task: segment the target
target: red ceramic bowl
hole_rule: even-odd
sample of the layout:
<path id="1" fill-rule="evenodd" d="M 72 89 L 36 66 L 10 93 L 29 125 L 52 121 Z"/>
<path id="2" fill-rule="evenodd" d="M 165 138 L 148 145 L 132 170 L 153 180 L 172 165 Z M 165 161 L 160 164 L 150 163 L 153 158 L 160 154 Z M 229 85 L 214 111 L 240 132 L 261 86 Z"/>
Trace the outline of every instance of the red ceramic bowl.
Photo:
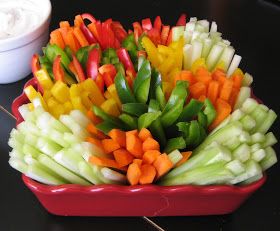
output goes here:
<path id="1" fill-rule="evenodd" d="M 23 175 L 22 178 L 25 184 L 36 196 L 45 209 L 52 214 L 66 216 L 187 216 L 228 214 L 234 211 L 254 192 L 263 185 L 266 180 L 266 175 L 258 181 L 246 186 L 231 186 L 227 185 L 209 186 L 161 186 L 155 185 L 123 186 L 113 185 L 83 186 L 71 184 L 56 186 L 50 186 L 39 183 Z M 22 120 L 17 108 L 28 101 L 27 97 L 23 94 L 15 99 L 12 106 L 12 110 L 17 119 L 17 124 L 21 122 Z M 32 78 L 25 86 L 32 85 L 37 88 L 37 82 Z"/>

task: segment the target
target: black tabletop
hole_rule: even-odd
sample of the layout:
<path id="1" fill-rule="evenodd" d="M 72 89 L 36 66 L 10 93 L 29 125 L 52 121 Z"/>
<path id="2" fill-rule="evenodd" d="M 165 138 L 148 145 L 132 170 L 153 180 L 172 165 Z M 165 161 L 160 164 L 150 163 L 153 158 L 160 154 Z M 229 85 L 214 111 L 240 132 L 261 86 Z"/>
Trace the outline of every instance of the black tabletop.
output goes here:
<path id="1" fill-rule="evenodd" d="M 67 20 L 72 21 L 76 13 L 89 12 L 101 20 L 111 17 L 122 22 L 128 28 L 134 22 L 146 17 L 153 18 L 157 15 L 161 15 L 163 20 L 167 24 L 174 24 L 181 13 L 185 12 L 190 16 L 217 22 L 219 31 L 223 33 L 223 37 L 231 41 L 238 54 L 242 56 L 241 68 L 253 75 L 254 79 L 253 87 L 255 95 L 271 108 L 280 114 L 279 99 L 279 83 L 280 23 L 280 9 L 278 0 L 266 2 L 262 0 L 254 1 L 235 0 L 230 1 L 222 0 L 204 1 L 200 0 L 192 1 L 183 0 L 179 1 L 148 0 L 130 1 L 114 1 L 74 0 L 52 0 L 53 9 L 51 25 L 51 29 L 56 28 L 60 20 Z M 0 180 L 0 230 L 8 231 L 13 230 L 29 231 L 46 230 L 55 231 L 92 230 L 156 230 L 141 217 L 127 218 L 107 217 L 59 217 L 48 214 L 35 197 L 24 185 L 18 172 L 8 166 L 8 153 L 10 149 L 7 144 L 10 130 L 15 126 L 15 121 L 6 114 L 0 111 Z M 280 208 L 280 191 L 279 182 L 280 168 L 277 164 L 267 172 L 268 178 L 264 186 L 254 194 L 233 214 L 220 216 L 186 217 L 166 217 L 150 218 L 165 230 L 279 230 Z M 16 83 L 5 85 L 0 85 L 0 104 L 10 111 L 12 100 L 22 92 L 23 85 L 30 77 Z M 277 120 L 272 129 L 278 139 L 280 135 L 279 126 L 279 120 Z M 280 152 L 279 145 L 275 145 L 276 152 Z"/>

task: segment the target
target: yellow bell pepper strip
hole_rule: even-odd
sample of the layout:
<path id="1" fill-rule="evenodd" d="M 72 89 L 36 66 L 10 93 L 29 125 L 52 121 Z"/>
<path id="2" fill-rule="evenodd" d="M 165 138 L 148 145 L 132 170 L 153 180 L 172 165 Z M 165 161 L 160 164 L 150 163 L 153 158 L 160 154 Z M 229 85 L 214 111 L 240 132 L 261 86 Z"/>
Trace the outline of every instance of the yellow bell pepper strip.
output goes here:
<path id="1" fill-rule="evenodd" d="M 44 90 L 43 97 L 43 98 L 45 101 L 46 103 L 50 97 L 52 97 L 51 91 L 49 90 Z"/>
<path id="2" fill-rule="evenodd" d="M 45 110 L 49 110 L 48 109 L 47 105 L 45 101 L 40 93 L 36 91 L 32 85 L 27 86 L 24 90 L 24 92 L 29 100 L 33 103 L 33 100 L 37 98 L 39 98 L 41 104 Z"/>
<path id="3" fill-rule="evenodd" d="M 104 96 L 107 100 L 111 98 L 112 98 L 112 96 L 108 90 L 104 92 Z"/>
<path id="4" fill-rule="evenodd" d="M 45 93 L 46 90 L 50 90 L 53 86 L 53 82 L 46 69 L 44 68 L 42 68 L 35 72 L 35 75 L 41 87 L 42 87 Z"/>
<path id="5" fill-rule="evenodd" d="M 87 110 L 83 104 L 81 98 L 76 96 L 75 97 L 71 97 L 71 102 L 73 106 L 74 110 L 75 109 L 81 110 L 85 115 L 87 112 Z"/>
<path id="6" fill-rule="evenodd" d="M 111 98 L 107 100 L 100 106 L 103 111 L 112 116 L 115 116 L 116 117 L 120 115 L 120 112 L 117 105 L 116 101 L 112 98 Z"/>
<path id="7" fill-rule="evenodd" d="M 90 93 L 88 91 L 84 91 L 81 93 L 81 97 L 83 105 L 88 109 L 90 109 L 90 107 L 91 107 L 93 103 L 91 101 L 89 95 L 90 97 Z"/>
<path id="8" fill-rule="evenodd" d="M 69 89 L 65 83 L 59 80 L 54 84 L 54 85 L 51 90 L 51 92 L 55 99 L 59 101 L 60 103 L 64 103 L 68 101 L 70 98 L 70 96 Z"/>
<path id="9" fill-rule="evenodd" d="M 103 95 L 97 85 L 94 80 L 90 79 L 86 79 L 85 81 L 81 83 L 81 85 L 83 88 L 85 90 L 91 93 L 89 94 L 90 99 L 95 105 L 100 106 L 105 100 L 104 96 Z"/>
<path id="10" fill-rule="evenodd" d="M 155 45 L 153 43 L 149 38 L 145 36 L 146 37 L 143 37 L 141 42 L 147 53 L 148 57 L 148 58 L 151 62 L 151 63 L 154 67 L 158 67 L 159 63 L 159 61 L 157 49 Z"/>
<path id="11" fill-rule="evenodd" d="M 115 84 L 110 85 L 107 89 L 107 90 L 114 99 L 116 102 L 118 106 L 119 110 L 121 110 L 122 106 L 122 104 L 119 98 L 116 88 Z"/>
<path id="12" fill-rule="evenodd" d="M 53 71 L 54 77 L 56 81 L 64 81 L 64 71 L 61 66 L 61 57 L 59 54 L 55 59 L 53 65 Z"/>

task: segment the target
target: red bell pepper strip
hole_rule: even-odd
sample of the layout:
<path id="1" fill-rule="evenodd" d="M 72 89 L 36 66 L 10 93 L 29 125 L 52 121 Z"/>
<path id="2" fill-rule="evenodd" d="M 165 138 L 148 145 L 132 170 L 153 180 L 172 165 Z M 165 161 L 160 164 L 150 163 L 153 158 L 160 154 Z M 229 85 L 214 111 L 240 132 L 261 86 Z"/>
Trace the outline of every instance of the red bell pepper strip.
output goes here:
<path id="1" fill-rule="evenodd" d="M 105 84 L 107 88 L 114 83 L 113 79 L 110 75 L 110 74 L 106 72 L 102 75 L 103 77 L 103 79 Z"/>
<path id="2" fill-rule="evenodd" d="M 178 20 L 176 24 L 176 26 L 185 26 L 186 24 L 186 16 L 187 18 L 186 14 L 181 14 L 181 15 Z"/>
<path id="3" fill-rule="evenodd" d="M 169 30 L 169 34 L 166 42 L 166 45 L 169 45 L 172 41 L 172 33 L 173 27 Z"/>
<path id="4" fill-rule="evenodd" d="M 80 28 L 82 32 L 86 38 L 89 43 L 90 44 L 97 43 L 97 39 L 95 38 L 91 32 L 83 22 L 80 26 Z"/>
<path id="5" fill-rule="evenodd" d="M 159 16 L 157 16 L 154 21 L 154 28 L 160 32 L 161 30 L 162 24 L 161 17 Z"/>
<path id="6" fill-rule="evenodd" d="M 141 26 L 139 22 L 135 22 L 133 23 L 134 33 L 134 38 L 137 45 L 138 45 L 138 40 L 141 35 L 142 35 L 143 31 Z"/>
<path id="7" fill-rule="evenodd" d="M 98 42 L 101 46 L 102 47 L 103 47 L 102 34 L 102 25 L 100 21 L 96 21 L 96 22 L 89 24 L 88 27 L 89 29 L 97 40 Z"/>
<path id="8" fill-rule="evenodd" d="M 86 62 L 87 76 L 89 78 L 91 78 L 95 80 L 98 74 L 98 70 L 100 61 L 100 50 L 96 48 L 89 52 L 87 63 Z"/>
<path id="9" fill-rule="evenodd" d="M 147 19 L 143 19 L 142 22 L 142 27 L 144 31 L 148 31 L 152 29 L 152 25 L 151 20 L 150 18 L 145 18 Z"/>
<path id="10" fill-rule="evenodd" d="M 116 21 L 113 21 L 111 25 L 111 29 L 112 29 L 114 33 L 116 38 L 117 38 L 119 42 L 121 42 L 127 37 L 127 33 L 125 29 L 123 27 L 120 22 Z"/>
<path id="11" fill-rule="evenodd" d="M 39 70 L 40 70 L 39 56 L 38 54 L 34 54 L 32 57 L 31 63 L 31 67 L 34 78 L 35 77 L 35 73 Z"/>
<path id="12" fill-rule="evenodd" d="M 170 26 L 168 25 L 164 25 L 162 26 L 161 37 L 161 43 L 162 45 L 166 45 L 170 29 Z"/>
<path id="13" fill-rule="evenodd" d="M 130 70 L 133 76 L 136 76 L 136 74 L 133 64 L 127 51 L 125 48 L 121 48 L 117 50 L 117 54 L 119 59 L 123 64 L 126 70 Z"/>
<path id="14" fill-rule="evenodd" d="M 72 56 L 73 60 L 73 64 L 75 68 L 77 74 L 76 78 L 78 82 L 80 82 L 85 81 L 86 77 L 84 73 L 83 69 L 80 63 L 74 54 Z"/>
<path id="15" fill-rule="evenodd" d="M 104 73 L 109 73 L 109 74 L 112 78 L 113 79 L 114 79 L 117 73 L 115 66 L 111 64 L 105 64 L 101 66 L 101 68 L 100 66 L 98 70 L 101 75 L 104 75 Z"/>
<path id="16" fill-rule="evenodd" d="M 96 20 L 92 14 L 88 13 L 83 13 L 81 16 L 83 20 L 87 19 L 88 20 L 92 23 L 96 22 Z"/>
<path id="17" fill-rule="evenodd" d="M 96 83 L 101 92 L 104 93 L 104 80 L 101 74 L 98 74 L 95 80 Z"/>
<path id="18" fill-rule="evenodd" d="M 160 31 L 154 28 L 153 28 L 147 32 L 148 36 L 153 42 L 156 46 L 157 45 L 161 43 L 161 36 Z"/>
<path id="19" fill-rule="evenodd" d="M 64 71 L 61 65 L 61 57 L 59 54 L 55 59 L 53 65 L 53 72 L 55 80 L 57 81 L 61 80 L 59 81 L 64 81 Z"/>

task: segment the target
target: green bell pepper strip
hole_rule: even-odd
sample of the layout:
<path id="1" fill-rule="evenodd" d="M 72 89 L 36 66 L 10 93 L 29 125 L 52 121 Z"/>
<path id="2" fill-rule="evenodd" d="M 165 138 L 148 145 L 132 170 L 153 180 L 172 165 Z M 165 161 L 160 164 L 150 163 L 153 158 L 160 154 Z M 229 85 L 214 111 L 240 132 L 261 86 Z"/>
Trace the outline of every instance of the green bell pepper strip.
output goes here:
<path id="1" fill-rule="evenodd" d="M 115 124 L 112 123 L 108 121 L 104 121 L 96 125 L 96 128 L 101 131 L 107 135 L 112 129 L 116 128 Z"/>
<path id="2" fill-rule="evenodd" d="M 178 102 L 180 100 L 181 100 L 185 101 L 188 94 L 187 90 L 188 84 L 188 82 L 184 81 L 177 81 L 176 84 L 175 88 L 172 91 L 168 101 L 165 106 L 162 113 L 163 115 L 173 108 Z"/>
<path id="3" fill-rule="evenodd" d="M 193 117 L 197 116 L 197 115 L 202 109 L 204 104 L 201 102 L 195 99 L 191 99 L 189 103 L 184 107 L 182 112 L 178 119 L 178 123 L 180 121 L 188 121 L 192 120 Z"/>
<path id="4" fill-rule="evenodd" d="M 183 137 L 175 137 L 177 138 L 172 138 L 168 140 L 166 145 L 164 149 L 164 152 L 168 154 L 177 149 L 181 150 L 182 149 L 186 148 L 186 143 Z"/>
<path id="5" fill-rule="evenodd" d="M 99 48 L 99 45 L 93 44 L 93 45 L 82 47 L 76 52 L 76 56 L 78 60 L 82 66 L 84 70 L 86 70 L 86 66 L 88 58 L 89 52 L 95 48 Z"/>
<path id="6" fill-rule="evenodd" d="M 147 59 L 143 56 L 139 56 L 138 59 L 138 63 L 137 70 L 139 71 L 144 61 L 145 60 Z"/>
<path id="7" fill-rule="evenodd" d="M 114 80 L 115 82 L 116 89 L 121 102 L 123 103 L 121 104 L 132 103 L 136 103 L 136 100 L 130 89 L 130 88 L 125 78 L 122 74 L 121 72 L 118 72 Z"/>
<path id="8" fill-rule="evenodd" d="M 182 136 L 186 139 L 189 135 L 189 131 L 190 123 L 188 122 L 180 122 L 176 124 L 177 127 L 179 132 L 181 132 Z"/>
<path id="9" fill-rule="evenodd" d="M 160 111 L 160 106 L 158 102 L 154 99 L 151 99 L 149 103 L 148 110 L 148 112 L 155 112 Z"/>
<path id="10" fill-rule="evenodd" d="M 149 130 L 150 130 L 154 138 L 159 142 L 161 147 L 164 147 L 166 144 L 166 138 L 164 130 L 162 125 L 159 119 L 158 119 L 154 121 L 153 121 L 151 125 L 149 126 Z"/>
<path id="11" fill-rule="evenodd" d="M 197 119 L 199 123 L 203 128 L 207 128 L 207 122 L 208 124 L 207 117 L 204 113 L 203 111 L 199 111 L 197 115 Z"/>
<path id="12" fill-rule="evenodd" d="M 166 100 L 161 86 L 157 86 L 156 90 L 155 94 L 156 92 L 156 99 L 159 103 L 161 110 L 162 110 L 164 109 L 166 104 Z"/>
<path id="13" fill-rule="evenodd" d="M 149 98 L 152 99 L 156 99 L 156 89 L 158 86 L 162 87 L 162 80 L 160 72 L 153 68 L 152 67 L 151 80 L 150 87 Z"/>
<path id="14" fill-rule="evenodd" d="M 146 37 L 146 33 L 143 33 L 138 39 L 138 51 L 145 50 L 143 46 L 142 45 L 142 40 L 145 35 Z"/>
<path id="15" fill-rule="evenodd" d="M 161 122 L 164 128 L 171 126 L 176 120 L 177 120 L 181 113 L 182 112 L 185 100 L 183 99 L 179 99 L 177 103 L 167 112 L 161 116 Z"/>
<path id="16" fill-rule="evenodd" d="M 64 68 L 70 73 L 72 73 L 69 68 L 69 65 L 71 61 L 65 52 L 60 47 L 55 44 L 48 44 L 45 50 L 46 55 L 48 59 L 51 63 L 53 63 L 56 57 L 59 55 L 61 56 L 61 62 Z"/>
<path id="17" fill-rule="evenodd" d="M 102 56 L 105 57 L 109 58 L 110 61 L 113 57 L 114 58 L 118 57 L 115 49 L 111 48 L 107 48 L 107 49 L 103 51 Z"/>
<path id="18" fill-rule="evenodd" d="M 138 129 L 141 130 L 142 128 L 146 128 L 150 126 L 151 125 L 153 121 L 157 120 L 158 118 L 161 114 L 161 112 L 159 111 L 157 112 L 149 112 L 144 114 L 139 117 L 138 122 Z"/>
<path id="19" fill-rule="evenodd" d="M 110 59 L 107 57 L 102 57 L 101 61 L 102 65 L 109 64 L 110 64 Z"/>
<path id="20" fill-rule="evenodd" d="M 115 58 L 111 58 L 110 61 L 111 64 L 116 64 L 120 62 L 118 57 L 113 57 Z"/>
<path id="21" fill-rule="evenodd" d="M 125 75 L 125 70 L 123 64 L 119 62 L 119 63 L 114 64 L 115 67 L 118 73 L 119 71 L 124 77 Z"/>
<path id="22" fill-rule="evenodd" d="M 148 60 L 144 60 L 142 65 L 140 69 L 137 74 L 133 84 L 133 90 L 137 101 L 141 103 L 146 103 L 148 99 L 149 92 L 151 79 L 151 68 L 150 64 Z"/>
<path id="23" fill-rule="evenodd" d="M 200 124 L 199 123 L 200 131 L 200 139 L 198 145 L 203 142 L 206 137 L 207 137 L 206 128 L 204 127 Z"/>
<path id="24" fill-rule="evenodd" d="M 123 129 L 126 129 L 126 127 L 121 120 L 108 114 L 105 112 L 100 108 L 94 105 L 93 107 L 92 105 L 92 110 L 96 116 L 100 117 L 104 122 L 105 122 L 105 121 L 110 123 L 114 125 L 115 127 Z"/>
<path id="25" fill-rule="evenodd" d="M 67 45 L 64 49 L 64 51 L 67 55 L 70 60 L 72 61 L 72 55 L 74 54 L 70 47 Z"/>
<path id="26" fill-rule="evenodd" d="M 140 103 L 128 103 L 126 104 L 122 104 L 122 111 L 125 113 L 130 114 L 130 115 L 139 117 L 143 114 L 147 112 L 148 112 L 148 106 L 146 104 Z"/>
<path id="27" fill-rule="evenodd" d="M 216 111 L 213 105 L 209 99 L 207 98 L 204 102 L 205 107 L 203 111 L 204 113 L 207 117 L 207 126 L 208 126 L 213 122 L 216 117 Z"/>
<path id="28" fill-rule="evenodd" d="M 119 116 L 119 119 L 129 128 L 126 130 L 133 130 L 138 128 L 138 122 L 136 117 L 133 117 L 127 114 L 123 113 Z"/>
<path id="29" fill-rule="evenodd" d="M 188 135 L 185 140 L 186 141 L 186 145 L 189 146 L 195 147 L 199 144 L 200 138 L 200 127 L 198 122 L 196 121 L 198 120 L 192 120 L 190 123 Z"/>

